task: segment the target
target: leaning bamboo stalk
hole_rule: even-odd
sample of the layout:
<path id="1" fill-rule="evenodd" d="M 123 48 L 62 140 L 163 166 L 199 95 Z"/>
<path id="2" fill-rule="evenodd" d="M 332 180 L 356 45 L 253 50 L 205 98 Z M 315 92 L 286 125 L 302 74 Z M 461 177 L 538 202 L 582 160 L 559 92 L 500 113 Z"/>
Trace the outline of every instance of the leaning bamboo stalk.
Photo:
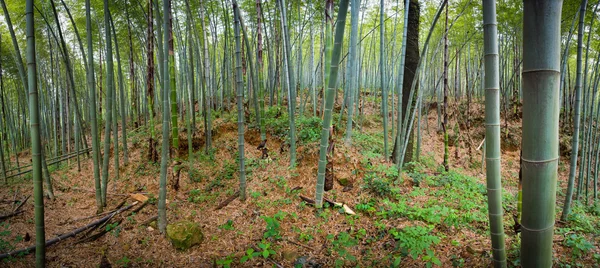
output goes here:
<path id="1" fill-rule="evenodd" d="M 316 189 L 315 206 L 317 208 L 321 208 L 323 201 L 323 195 L 325 180 L 325 175 L 329 142 L 329 138 L 331 126 L 334 96 L 335 95 L 341 51 L 345 27 L 345 23 L 348 6 L 348 0 L 341 0 L 339 6 L 333 51 L 331 57 L 331 62 L 330 73 L 326 95 L 324 114 L 323 125 L 321 132 L 320 152 L 319 157 L 318 172 Z"/>

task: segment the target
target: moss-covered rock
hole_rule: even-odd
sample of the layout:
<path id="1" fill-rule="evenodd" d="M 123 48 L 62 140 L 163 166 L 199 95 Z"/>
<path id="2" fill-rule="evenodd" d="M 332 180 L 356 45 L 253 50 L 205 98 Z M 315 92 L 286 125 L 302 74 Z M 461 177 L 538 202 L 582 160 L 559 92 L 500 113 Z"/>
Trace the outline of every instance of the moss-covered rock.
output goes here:
<path id="1" fill-rule="evenodd" d="M 193 246 L 201 243 L 204 237 L 199 224 L 194 222 L 186 221 L 179 222 L 167 225 L 167 236 L 175 248 L 180 250 L 184 250 L 188 249 Z"/>
<path id="2" fill-rule="evenodd" d="M 337 180 L 340 185 L 346 187 L 344 186 L 349 186 L 351 184 L 349 179 L 347 178 L 340 178 Z"/>

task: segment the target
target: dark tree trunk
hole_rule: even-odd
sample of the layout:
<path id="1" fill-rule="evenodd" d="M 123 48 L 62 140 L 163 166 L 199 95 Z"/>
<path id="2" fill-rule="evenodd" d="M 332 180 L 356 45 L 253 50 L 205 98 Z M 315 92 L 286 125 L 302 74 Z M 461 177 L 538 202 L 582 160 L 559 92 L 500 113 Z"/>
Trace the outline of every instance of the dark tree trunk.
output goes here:
<path id="1" fill-rule="evenodd" d="M 409 11 L 407 34 L 406 53 L 405 65 L 403 81 L 402 106 L 402 115 L 406 115 L 408 106 L 410 92 L 411 90 L 413 81 L 416 77 L 417 66 L 420 58 L 419 45 L 419 32 L 420 10 L 420 5 L 418 0 L 410 0 Z M 406 150 L 404 159 L 404 163 L 413 162 L 413 153 L 414 141 L 413 128 L 410 133 L 407 133 L 409 139 Z M 394 157 L 399 146 L 395 142 L 393 150 L 392 157 L 393 162 L 397 163 L 399 160 Z M 410 106 L 414 108 L 416 104 L 416 98 L 413 98 L 413 102 Z M 419 88 L 418 83 L 415 90 Z M 417 91 L 415 91 L 415 95 L 416 97 Z"/>

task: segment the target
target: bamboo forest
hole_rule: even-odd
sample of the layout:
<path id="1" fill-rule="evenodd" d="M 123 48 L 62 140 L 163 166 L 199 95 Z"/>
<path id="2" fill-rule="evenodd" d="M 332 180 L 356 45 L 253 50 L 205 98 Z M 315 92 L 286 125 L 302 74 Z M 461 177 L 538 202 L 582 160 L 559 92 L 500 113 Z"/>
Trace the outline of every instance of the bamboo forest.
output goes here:
<path id="1" fill-rule="evenodd" d="M 600 166 L 600 20 L 600 0 L 55 0 L 0 0 L 0 267 L 540 267 L 600 267 L 600 203 L 598 193 Z"/>

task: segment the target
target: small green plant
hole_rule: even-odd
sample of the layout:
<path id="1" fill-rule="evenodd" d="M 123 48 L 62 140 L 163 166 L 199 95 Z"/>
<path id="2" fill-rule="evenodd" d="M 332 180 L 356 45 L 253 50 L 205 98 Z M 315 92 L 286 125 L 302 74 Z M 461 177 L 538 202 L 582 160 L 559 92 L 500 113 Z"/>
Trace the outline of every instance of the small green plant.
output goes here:
<path id="1" fill-rule="evenodd" d="M 422 256 L 422 260 L 426 262 L 429 268 L 432 264 L 441 265 L 440 260 L 435 255 L 431 248 L 432 245 L 436 245 L 440 242 L 440 238 L 429 233 L 433 230 L 433 227 L 413 226 L 411 227 L 407 227 L 401 230 L 391 229 L 390 233 L 398 243 L 398 245 L 401 250 L 403 255 L 409 255 L 415 260 Z"/>
<path id="2" fill-rule="evenodd" d="M 365 213 L 370 215 L 376 212 L 377 211 L 375 207 L 375 201 L 373 200 L 369 200 L 369 201 L 356 204 L 355 209 L 358 211 L 365 212 Z"/>
<path id="3" fill-rule="evenodd" d="M 229 220 L 225 223 L 221 225 L 219 225 L 219 228 L 225 230 L 234 230 L 233 223 L 233 222 L 231 219 Z"/>
<path id="4" fill-rule="evenodd" d="M 105 226 L 105 230 L 108 232 L 110 232 L 116 237 L 118 237 L 122 229 L 118 222 L 113 222 L 115 223 L 110 223 Z"/>
<path id="5" fill-rule="evenodd" d="M 131 260 L 126 256 L 122 257 L 121 259 L 117 260 L 117 264 L 122 267 L 129 267 L 129 265 L 131 262 Z"/>
<path id="6" fill-rule="evenodd" d="M 346 232 L 342 232 L 335 236 L 332 234 L 327 235 L 327 240 L 332 244 L 331 250 L 336 252 L 340 258 L 336 258 L 335 265 L 336 267 L 340 267 L 344 266 L 346 261 L 352 262 L 356 262 L 356 257 L 351 254 L 347 249 L 358 245 L 358 240 L 356 239 L 350 234 Z"/>
<path id="7" fill-rule="evenodd" d="M 154 205 L 157 203 L 157 198 L 153 195 L 155 194 L 149 193 L 148 196 L 149 200 L 148 198 L 148 203 Z"/>
<path id="8" fill-rule="evenodd" d="M 310 241 L 314 238 L 311 234 L 302 232 L 302 233 L 299 234 L 299 240 L 302 241 L 306 242 Z"/>
<path id="9" fill-rule="evenodd" d="M 217 177 L 217 178 L 221 178 L 227 180 L 229 180 L 233 178 L 235 173 L 237 172 L 237 167 L 236 163 L 229 161 L 225 161 L 225 163 L 224 163 L 221 171 Z"/>
<path id="10" fill-rule="evenodd" d="M 287 180 L 282 176 L 278 176 L 275 178 L 269 178 L 269 182 L 270 182 L 274 184 L 280 189 L 284 189 L 287 184 Z"/>
<path id="11" fill-rule="evenodd" d="M 280 230 L 280 219 L 282 219 L 276 216 L 272 217 L 262 216 L 263 219 L 266 223 L 266 227 L 265 231 L 263 235 L 263 238 L 267 239 L 271 238 L 276 240 L 281 239 Z"/>
<path id="12" fill-rule="evenodd" d="M 230 268 L 232 263 L 233 263 L 233 256 L 231 255 L 229 255 L 225 257 L 225 258 L 217 260 L 216 261 L 217 266 L 226 268 Z"/>
<path id="13" fill-rule="evenodd" d="M 252 248 L 248 248 L 250 249 L 246 250 L 246 255 L 245 255 L 240 259 L 240 263 L 242 264 L 248 262 L 246 261 L 253 260 L 255 256 L 256 257 L 257 257 L 261 254 L 258 252 L 254 252 L 256 251 Z"/>
<path id="14" fill-rule="evenodd" d="M 593 243 L 592 243 L 587 240 L 583 236 L 576 234 L 570 234 L 565 238 L 564 243 L 565 246 L 572 248 L 572 252 L 573 256 L 577 258 L 581 258 L 583 255 L 588 253 L 594 247 Z"/>
<path id="15" fill-rule="evenodd" d="M 189 165 L 188 168 L 188 177 L 191 183 L 199 183 L 207 179 L 207 176 L 199 171 L 199 170 L 193 167 L 193 165 Z"/>
<path id="16" fill-rule="evenodd" d="M 390 187 L 390 182 L 385 178 L 380 178 L 377 174 L 373 172 L 368 172 L 364 178 L 364 183 L 363 188 L 375 195 L 380 197 L 384 197 L 388 196 L 392 194 L 392 190 Z"/>
<path id="17" fill-rule="evenodd" d="M 318 117 L 304 117 L 300 116 L 296 122 L 298 130 L 298 140 L 302 143 L 309 143 L 318 141 L 320 137 L 321 128 L 322 120 Z"/>
<path id="18" fill-rule="evenodd" d="M 24 239 L 20 236 L 18 236 L 13 239 L 12 240 L 8 238 L 11 234 L 11 232 L 9 229 L 9 223 L 7 222 L 2 222 L 0 225 L 1 230 L 0 233 L 0 252 L 6 252 L 14 250 L 15 248 L 14 244 L 20 242 Z"/>
<path id="19" fill-rule="evenodd" d="M 256 191 L 251 191 L 250 194 L 251 198 L 255 199 L 261 196 L 261 193 Z"/>
<path id="20" fill-rule="evenodd" d="M 263 240 L 262 242 L 258 244 L 260 251 L 261 249 L 260 254 L 261 256 L 266 259 L 270 256 L 275 254 L 276 252 L 271 248 L 271 244 Z"/>

